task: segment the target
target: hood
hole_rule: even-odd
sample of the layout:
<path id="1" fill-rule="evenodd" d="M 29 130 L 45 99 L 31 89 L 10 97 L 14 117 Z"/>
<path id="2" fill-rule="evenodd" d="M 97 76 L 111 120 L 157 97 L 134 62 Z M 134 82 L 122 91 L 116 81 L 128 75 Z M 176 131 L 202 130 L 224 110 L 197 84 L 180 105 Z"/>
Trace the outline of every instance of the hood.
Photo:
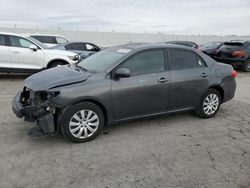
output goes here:
<path id="1" fill-rule="evenodd" d="M 24 83 L 26 87 L 31 89 L 34 91 L 42 91 L 61 86 L 66 85 L 82 82 L 88 79 L 88 78 L 92 75 L 87 72 L 83 70 L 76 67 L 76 65 L 64 65 L 66 66 L 61 66 L 42 71 L 27 78 L 24 82 Z"/>
<path id="2" fill-rule="evenodd" d="M 69 51 L 64 50 L 50 49 L 46 49 L 45 52 L 49 54 L 58 55 L 73 56 L 78 55 L 76 53 Z"/>

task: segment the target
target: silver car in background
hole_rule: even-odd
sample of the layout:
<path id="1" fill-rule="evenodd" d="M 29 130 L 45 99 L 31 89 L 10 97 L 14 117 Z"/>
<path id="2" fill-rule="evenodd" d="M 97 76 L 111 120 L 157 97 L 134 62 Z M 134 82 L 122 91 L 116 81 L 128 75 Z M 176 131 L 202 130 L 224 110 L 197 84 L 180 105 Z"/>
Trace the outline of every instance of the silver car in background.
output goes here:
<path id="1" fill-rule="evenodd" d="M 71 51 L 78 54 L 81 58 L 81 60 L 82 60 L 90 56 L 91 55 L 95 54 L 95 53 L 100 51 L 101 49 L 101 48 L 94 44 L 89 42 L 68 42 L 60 44 L 59 44 L 52 48 L 55 49 L 60 50 L 64 50 Z"/>

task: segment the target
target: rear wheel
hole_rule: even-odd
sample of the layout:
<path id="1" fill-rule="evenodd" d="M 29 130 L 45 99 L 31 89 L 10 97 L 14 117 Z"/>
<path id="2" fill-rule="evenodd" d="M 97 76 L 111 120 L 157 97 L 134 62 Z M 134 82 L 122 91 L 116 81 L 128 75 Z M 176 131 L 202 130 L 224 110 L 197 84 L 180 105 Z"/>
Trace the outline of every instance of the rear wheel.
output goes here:
<path id="1" fill-rule="evenodd" d="M 65 112 L 62 119 L 61 128 L 62 133 L 64 136 L 66 138 L 73 142 L 78 142 L 76 143 L 85 142 L 91 140 L 97 136 L 100 132 L 102 129 L 104 125 L 104 116 L 102 110 L 96 105 L 92 103 L 88 102 L 84 102 L 75 105 Z"/>
<path id="2" fill-rule="evenodd" d="M 250 72 L 250 60 L 246 60 L 248 61 L 243 62 L 242 70 L 245 72 Z"/>
<path id="3" fill-rule="evenodd" d="M 57 61 L 52 63 L 47 67 L 49 68 L 53 68 L 59 66 L 66 65 L 66 63 L 65 62 Z"/>
<path id="4" fill-rule="evenodd" d="M 217 90 L 213 89 L 209 89 L 202 97 L 200 101 L 197 109 L 196 112 L 197 115 L 203 118 L 211 118 L 215 116 L 215 115 L 218 111 L 220 107 L 221 102 L 221 98 L 220 94 Z"/>

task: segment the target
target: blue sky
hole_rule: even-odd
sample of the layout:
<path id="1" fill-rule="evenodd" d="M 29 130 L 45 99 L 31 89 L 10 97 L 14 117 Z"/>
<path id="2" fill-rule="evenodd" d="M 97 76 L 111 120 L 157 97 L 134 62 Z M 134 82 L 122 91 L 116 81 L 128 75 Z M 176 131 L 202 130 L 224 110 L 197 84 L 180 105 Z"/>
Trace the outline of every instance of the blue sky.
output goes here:
<path id="1" fill-rule="evenodd" d="M 250 35 L 250 0 L 172 0 L 83 0 L 43 0 L 39 1 L 35 0 L 1 0 L 0 13 L 0 26 L 12 26 L 16 24 L 19 27 L 30 27 L 49 28 L 49 29 L 56 28 L 75 30 L 77 29 L 95 31 L 95 30 L 104 31 L 131 32 L 164 33 L 189 34 L 204 34 L 227 35 L 233 34 L 242 35 Z"/>

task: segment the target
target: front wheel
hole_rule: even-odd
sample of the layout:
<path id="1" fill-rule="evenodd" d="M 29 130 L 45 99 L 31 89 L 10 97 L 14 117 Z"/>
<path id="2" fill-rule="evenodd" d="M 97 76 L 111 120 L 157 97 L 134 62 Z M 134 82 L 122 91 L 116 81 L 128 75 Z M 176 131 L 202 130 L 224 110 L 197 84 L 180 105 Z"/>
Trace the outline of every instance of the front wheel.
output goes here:
<path id="1" fill-rule="evenodd" d="M 78 142 L 76 143 L 85 142 L 94 139 L 100 132 L 102 129 L 104 125 L 104 116 L 102 110 L 96 105 L 92 103 L 88 102 L 83 102 L 73 106 L 66 111 L 63 116 L 61 125 L 61 129 L 63 136 L 73 142 Z"/>
<path id="2" fill-rule="evenodd" d="M 197 109 L 196 112 L 197 115 L 203 118 L 211 118 L 215 116 L 219 109 L 221 104 L 221 98 L 220 94 L 217 90 L 213 89 L 209 89 L 202 97 L 200 101 Z"/>

